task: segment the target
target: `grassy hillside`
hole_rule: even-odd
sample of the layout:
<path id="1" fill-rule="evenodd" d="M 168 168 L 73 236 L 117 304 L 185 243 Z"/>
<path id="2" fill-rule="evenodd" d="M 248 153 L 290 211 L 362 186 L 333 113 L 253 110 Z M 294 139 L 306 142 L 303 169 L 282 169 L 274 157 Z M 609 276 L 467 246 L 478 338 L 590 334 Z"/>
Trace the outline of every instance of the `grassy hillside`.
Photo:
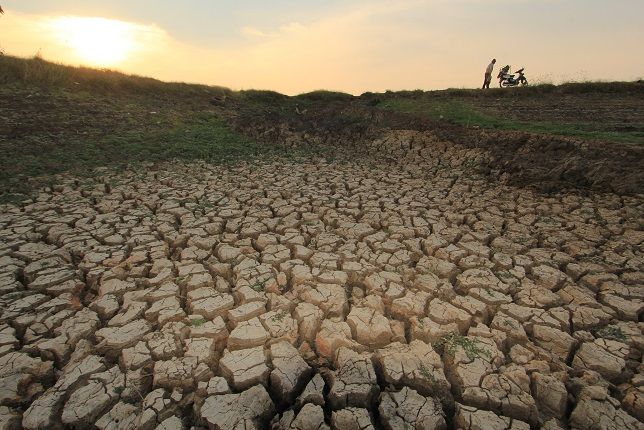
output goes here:
<path id="1" fill-rule="evenodd" d="M 324 153 L 324 149 L 316 146 L 295 150 L 272 144 L 281 140 L 281 129 L 314 130 L 318 135 L 345 129 L 374 127 L 373 119 L 376 112 L 386 117 L 389 112 L 408 116 L 405 123 L 414 124 L 418 116 L 435 120 L 436 126 L 459 124 L 466 129 L 484 128 L 536 132 L 621 143 L 644 143 L 644 83 L 589 83 L 558 86 L 546 85 L 524 88 L 485 91 L 473 90 L 419 91 L 352 96 L 344 93 L 318 91 L 291 97 L 274 92 L 253 90 L 237 92 L 221 87 L 165 82 L 116 72 L 58 65 L 35 58 L 30 60 L 0 55 L 0 201 L 20 199 L 35 189 L 51 182 L 52 175 L 69 172 L 78 175 L 91 175 L 95 167 L 119 167 L 145 161 L 158 162 L 173 159 L 204 159 L 217 164 L 237 160 L 255 160 L 274 156 L 307 157 L 312 153 Z M 261 133 L 274 133 L 277 138 L 263 139 Z M 255 136 L 269 145 L 259 143 L 248 136 Z M 268 124 L 258 132 L 259 123 Z M 374 126 L 387 126 L 385 121 Z"/>
<path id="2" fill-rule="evenodd" d="M 20 199 L 36 187 L 49 183 L 51 175 L 66 172 L 87 176 L 97 166 L 118 167 L 144 161 L 156 162 L 172 159 L 204 159 L 214 163 L 282 154 L 278 148 L 260 145 L 230 129 L 217 106 L 225 98 L 233 96 L 233 92 L 224 88 L 162 82 L 152 79 L 126 75 L 116 72 L 61 66 L 38 59 L 20 59 L 0 55 L 0 200 Z"/>
<path id="3" fill-rule="evenodd" d="M 380 95 L 377 106 L 384 109 L 429 117 L 437 120 L 450 121 L 469 127 L 551 134 L 598 141 L 639 144 L 644 143 L 644 81 L 633 82 L 593 83 L 572 83 L 559 86 L 543 85 L 521 88 L 481 90 L 450 90 L 430 92 L 405 92 Z"/>

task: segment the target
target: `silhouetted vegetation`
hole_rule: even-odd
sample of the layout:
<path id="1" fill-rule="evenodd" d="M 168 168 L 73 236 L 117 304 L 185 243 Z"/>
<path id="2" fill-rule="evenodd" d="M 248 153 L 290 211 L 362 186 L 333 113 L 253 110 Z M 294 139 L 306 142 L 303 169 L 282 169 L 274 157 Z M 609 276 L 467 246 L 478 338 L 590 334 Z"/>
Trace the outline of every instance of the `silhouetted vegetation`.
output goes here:
<path id="1" fill-rule="evenodd" d="M 347 93 L 321 90 L 311 92 L 302 94 L 296 96 L 297 99 L 315 101 L 348 101 L 354 99 L 353 95 Z"/>

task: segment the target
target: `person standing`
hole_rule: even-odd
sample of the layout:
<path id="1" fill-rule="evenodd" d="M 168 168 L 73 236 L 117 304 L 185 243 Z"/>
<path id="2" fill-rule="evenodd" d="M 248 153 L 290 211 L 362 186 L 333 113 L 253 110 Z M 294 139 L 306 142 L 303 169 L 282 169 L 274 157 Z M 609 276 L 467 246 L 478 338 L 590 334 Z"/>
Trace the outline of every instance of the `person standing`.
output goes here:
<path id="1" fill-rule="evenodd" d="M 489 65 L 487 67 L 485 74 L 484 83 L 482 89 L 489 89 L 492 78 L 492 74 L 496 60 L 497 59 L 493 59 Z"/>

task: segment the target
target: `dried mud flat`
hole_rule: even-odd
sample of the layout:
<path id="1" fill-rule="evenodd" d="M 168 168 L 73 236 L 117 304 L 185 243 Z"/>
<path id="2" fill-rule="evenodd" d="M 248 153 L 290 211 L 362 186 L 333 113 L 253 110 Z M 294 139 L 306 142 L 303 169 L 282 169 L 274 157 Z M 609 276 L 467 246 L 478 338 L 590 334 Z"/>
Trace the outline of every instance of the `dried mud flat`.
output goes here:
<path id="1" fill-rule="evenodd" d="M 485 162 L 486 154 L 477 149 L 435 143 L 394 157 L 328 161 L 245 163 L 223 167 L 197 163 L 148 166 L 120 173 L 101 172 L 93 182 L 70 178 L 21 207 L 3 207 L 0 224 L 0 428 L 52 429 L 59 428 L 139 429 L 372 429 L 644 429 L 643 292 L 644 199 L 639 195 L 557 193 L 546 195 L 476 174 L 472 166 Z M 372 144 L 387 152 L 397 144 L 390 138 Z"/>

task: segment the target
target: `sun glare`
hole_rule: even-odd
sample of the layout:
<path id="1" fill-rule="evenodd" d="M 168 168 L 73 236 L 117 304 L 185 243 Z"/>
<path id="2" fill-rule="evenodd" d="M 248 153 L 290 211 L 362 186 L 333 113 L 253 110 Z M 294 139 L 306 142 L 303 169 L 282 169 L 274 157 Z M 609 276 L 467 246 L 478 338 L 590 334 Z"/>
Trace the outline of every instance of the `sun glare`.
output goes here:
<path id="1" fill-rule="evenodd" d="M 51 26 L 64 45 L 74 51 L 80 62 L 95 66 L 115 66 L 127 59 L 135 47 L 135 40 L 136 26 L 122 21 L 100 18 L 78 17 L 62 17 L 52 20 Z"/>

